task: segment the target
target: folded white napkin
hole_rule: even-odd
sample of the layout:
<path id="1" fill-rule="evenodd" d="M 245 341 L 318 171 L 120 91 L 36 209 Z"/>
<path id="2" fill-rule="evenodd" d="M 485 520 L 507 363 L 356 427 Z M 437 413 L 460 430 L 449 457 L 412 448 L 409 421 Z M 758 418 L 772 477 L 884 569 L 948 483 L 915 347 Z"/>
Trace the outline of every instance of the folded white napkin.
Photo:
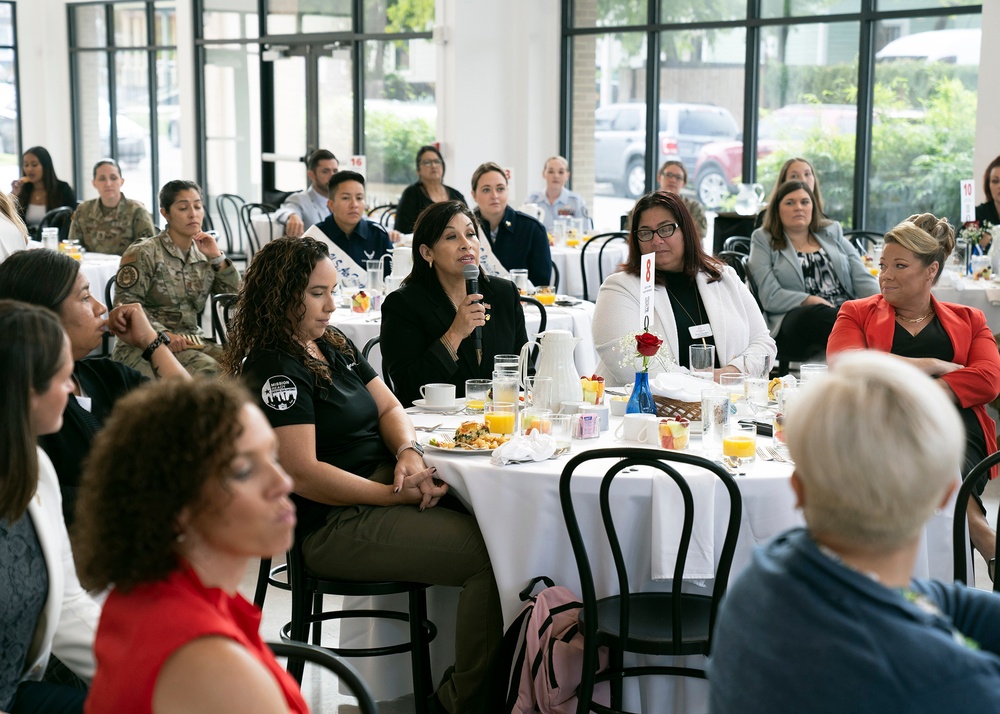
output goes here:
<path id="1" fill-rule="evenodd" d="M 987 287 L 985 290 L 986 297 L 989 302 L 992 306 L 1000 306 L 1000 289 L 993 287 Z"/>
<path id="2" fill-rule="evenodd" d="M 655 395 L 662 396 L 681 401 L 692 402 L 701 402 L 701 391 L 713 385 L 706 381 L 681 372 L 671 372 L 655 375 L 650 381 L 650 388 Z"/>
<path id="3" fill-rule="evenodd" d="M 543 461 L 552 457 L 556 450 L 556 443 L 554 438 L 550 435 L 536 431 L 527 436 L 515 436 L 509 441 L 499 446 L 492 452 L 491 464 L 502 466 L 512 462 Z"/>
<path id="4" fill-rule="evenodd" d="M 654 475 L 652 483 L 651 572 L 653 580 L 672 580 L 679 549 L 684 509 L 681 493 L 672 479 L 665 474 L 659 472 Z M 691 474 L 684 474 L 692 495 L 694 509 L 692 533 L 683 575 L 684 580 L 705 580 L 714 578 L 715 557 L 714 540 L 714 497 L 717 478 L 711 473 L 701 471 Z"/>

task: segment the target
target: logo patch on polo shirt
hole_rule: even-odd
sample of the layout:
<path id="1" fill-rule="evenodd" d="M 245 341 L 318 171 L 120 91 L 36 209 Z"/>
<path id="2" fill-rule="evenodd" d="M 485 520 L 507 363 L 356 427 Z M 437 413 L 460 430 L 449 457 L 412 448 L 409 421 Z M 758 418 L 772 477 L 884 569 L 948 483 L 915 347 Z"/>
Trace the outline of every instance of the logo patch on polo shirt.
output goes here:
<path id="1" fill-rule="evenodd" d="M 287 410 L 296 404 L 297 397 L 297 389 L 293 381 L 285 375 L 277 375 L 268 379 L 261 388 L 261 397 L 266 406 L 277 411 Z"/>

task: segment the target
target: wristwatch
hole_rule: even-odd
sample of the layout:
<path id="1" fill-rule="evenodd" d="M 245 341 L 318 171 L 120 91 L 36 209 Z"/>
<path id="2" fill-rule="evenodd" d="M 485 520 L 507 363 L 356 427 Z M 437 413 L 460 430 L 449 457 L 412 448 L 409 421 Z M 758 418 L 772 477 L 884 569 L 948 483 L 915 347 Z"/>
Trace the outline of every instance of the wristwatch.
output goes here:
<path id="1" fill-rule="evenodd" d="M 213 266 L 219 266 L 223 264 L 227 259 L 225 253 L 220 253 L 220 255 L 210 259 L 209 263 Z"/>
<path id="2" fill-rule="evenodd" d="M 422 456 L 424 454 L 424 450 L 421 444 L 414 440 L 410 440 L 400 446 L 396 453 L 397 460 L 404 451 L 408 449 L 412 449 Z"/>
<path id="3" fill-rule="evenodd" d="M 146 361 L 151 361 L 154 353 L 157 348 L 162 345 L 169 345 L 170 339 L 166 332 L 160 331 L 157 335 L 156 339 L 144 350 L 141 356 Z"/>

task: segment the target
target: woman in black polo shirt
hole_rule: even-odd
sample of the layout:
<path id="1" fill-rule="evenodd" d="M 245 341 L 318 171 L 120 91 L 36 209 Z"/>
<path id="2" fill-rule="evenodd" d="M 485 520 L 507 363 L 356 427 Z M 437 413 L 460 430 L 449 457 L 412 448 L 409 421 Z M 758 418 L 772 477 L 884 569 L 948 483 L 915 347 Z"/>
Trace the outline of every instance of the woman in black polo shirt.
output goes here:
<path id="1" fill-rule="evenodd" d="M 435 704 L 452 713 L 470 710 L 489 661 L 503 634 L 498 592 L 487 550 L 474 518 L 463 511 L 437 506 L 448 487 L 436 482 L 415 444 L 413 428 L 401 405 L 348 338 L 327 323 L 335 307 L 333 293 L 338 277 L 325 245 L 310 238 L 281 238 L 265 245 L 245 274 L 223 362 L 225 370 L 243 377 L 276 431 L 281 465 L 294 477 L 298 516 L 297 533 L 308 568 L 320 576 L 359 581 L 402 580 L 462 587 L 457 616 L 455 671 L 437 689 Z"/>

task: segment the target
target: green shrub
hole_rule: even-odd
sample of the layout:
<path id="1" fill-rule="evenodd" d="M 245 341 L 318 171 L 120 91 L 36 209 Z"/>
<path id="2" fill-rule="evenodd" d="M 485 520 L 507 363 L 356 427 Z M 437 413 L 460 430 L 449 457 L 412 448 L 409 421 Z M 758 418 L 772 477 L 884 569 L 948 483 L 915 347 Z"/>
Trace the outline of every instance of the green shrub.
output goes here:
<path id="1" fill-rule="evenodd" d="M 386 112 L 373 111 L 366 113 L 365 151 L 368 163 L 368 180 L 372 182 L 394 184 L 409 184 L 415 180 L 414 159 L 420 146 L 431 143 L 434 139 L 434 128 L 427 119 L 409 118 Z"/>

